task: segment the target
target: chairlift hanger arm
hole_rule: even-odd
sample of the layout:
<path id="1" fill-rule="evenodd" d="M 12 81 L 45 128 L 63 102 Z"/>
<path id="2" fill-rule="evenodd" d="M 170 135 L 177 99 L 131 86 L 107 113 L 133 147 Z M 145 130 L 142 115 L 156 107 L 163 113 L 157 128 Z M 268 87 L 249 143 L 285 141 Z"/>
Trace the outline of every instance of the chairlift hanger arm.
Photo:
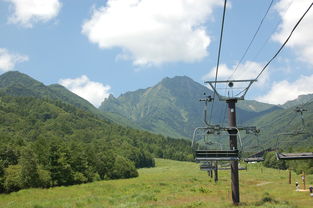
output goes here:
<path id="1" fill-rule="evenodd" d="M 201 129 L 207 130 L 206 129 L 208 128 L 206 127 L 199 127 L 195 128 L 195 129 L 193 133 L 193 137 L 191 147 L 193 147 L 195 142 L 197 141 L 195 141 L 196 133 L 197 131 Z"/>
<path id="2" fill-rule="evenodd" d="M 204 117 L 204 123 L 208 126 L 210 125 L 208 121 L 207 120 L 207 106 L 208 102 L 210 102 L 214 101 L 214 98 L 210 97 L 212 96 L 207 96 L 206 98 L 198 100 L 201 102 L 205 102 Z M 206 95 L 206 93 L 203 94 Z"/>
<path id="3" fill-rule="evenodd" d="M 249 84 L 245 89 L 243 96 L 244 98 L 246 94 L 253 83 L 257 81 L 256 78 L 255 80 L 251 80 Z"/>

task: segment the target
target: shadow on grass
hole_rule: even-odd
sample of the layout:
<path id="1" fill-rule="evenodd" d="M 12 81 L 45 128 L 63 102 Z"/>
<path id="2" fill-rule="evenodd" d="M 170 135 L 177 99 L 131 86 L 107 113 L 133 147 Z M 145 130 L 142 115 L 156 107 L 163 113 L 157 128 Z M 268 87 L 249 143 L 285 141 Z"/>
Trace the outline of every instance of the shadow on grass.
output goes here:
<path id="1" fill-rule="evenodd" d="M 276 200 L 267 192 L 266 191 L 263 195 L 262 199 L 256 202 L 250 203 L 242 203 L 241 202 L 240 207 L 247 207 L 251 208 L 255 207 L 262 208 L 260 207 L 267 208 L 297 208 L 297 206 L 291 204 L 287 201 L 280 201 Z"/>

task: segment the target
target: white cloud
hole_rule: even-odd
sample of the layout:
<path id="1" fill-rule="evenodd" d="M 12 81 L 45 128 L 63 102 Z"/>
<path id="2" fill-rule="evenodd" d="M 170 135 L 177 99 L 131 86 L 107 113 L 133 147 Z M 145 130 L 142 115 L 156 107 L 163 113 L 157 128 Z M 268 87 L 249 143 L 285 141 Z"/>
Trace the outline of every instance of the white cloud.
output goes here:
<path id="1" fill-rule="evenodd" d="M 310 76 L 302 76 L 297 80 L 293 82 L 289 82 L 286 80 L 278 82 L 276 82 L 273 84 L 269 93 L 263 96 L 256 98 L 258 101 L 267 103 L 276 104 L 283 104 L 288 101 L 296 99 L 299 95 L 308 94 L 309 94 L 313 93 L 313 74 Z"/>
<path id="2" fill-rule="evenodd" d="M 59 83 L 74 93 L 87 100 L 94 105 L 94 106 L 99 107 L 100 105 L 104 100 L 106 98 L 109 96 L 109 90 L 112 88 L 108 85 L 103 85 L 102 83 L 96 82 L 91 81 L 86 75 L 82 75 L 81 77 L 73 79 L 63 79 L 59 80 Z"/>
<path id="3" fill-rule="evenodd" d="M 260 72 L 263 66 L 259 63 L 250 61 L 248 61 L 243 64 L 240 64 L 237 69 L 235 73 L 233 74 L 234 70 L 237 65 L 233 65 L 232 67 L 229 67 L 225 64 L 221 64 L 219 67 L 218 76 L 218 80 L 226 80 L 230 79 L 234 80 L 238 80 L 255 79 L 256 77 Z M 268 72 L 264 71 L 256 84 L 258 86 L 260 86 L 264 84 L 269 78 Z M 202 79 L 205 80 L 211 80 L 215 79 L 216 67 L 215 67 L 211 69 L 211 70 L 208 74 L 204 75 Z"/>
<path id="4" fill-rule="evenodd" d="M 10 23 L 19 24 L 25 27 L 32 27 L 34 23 L 41 22 L 45 22 L 57 16 L 61 8 L 61 4 L 59 0 L 4 0 L 12 3 L 14 8 L 14 11 L 9 20 Z"/>
<path id="5" fill-rule="evenodd" d="M 312 2 L 311 0 L 303 0 L 299 1 L 291 0 L 280 0 L 275 7 L 281 17 L 282 21 L 279 27 L 279 31 L 271 37 L 276 41 L 283 43 L 286 39 L 294 26 Z M 293 48 L 297 55 L 300 60 L 307 62 L 313 65 L 313 32 L 312 28 L 313 16 L 313 7 L 307 14 L 297 28 L 293 34 L 287 45 L 288 47 Z"/>
<path id="6" fill-rule="evenodd" d="M 195 1 L 189 0 L 112 0 L 108 0 L 105 6 L 94 10 L 91 18 L 82 25 L 82 33 L 86 35 L 91 42 L 98 44 L 99 47 L 109 49 L 115 47 L 121 48 L 123 51 L 119 57 L 133 60 L 133 64 L 138 65 L 158 65 L 167 62 L 174 62 L 178 61 L 189 62 L 197 61 L 208 55 L 207 49 L 211 41 L 204 27 L 204 23 L 212 17 L 213 7 L 222 5 L 224 1 L 216 0 L 199 0 Z"/>
<path id="7" fill-rule="evenodd" d="M 29 60 L 28 56 L 22 55 L 17 54 L 9 53 L 7 49 L 3 48 L 0 48 L 0 70 L 6 72 L 14 69 L 16 64 L 19 63 L 24 62 Z"/>

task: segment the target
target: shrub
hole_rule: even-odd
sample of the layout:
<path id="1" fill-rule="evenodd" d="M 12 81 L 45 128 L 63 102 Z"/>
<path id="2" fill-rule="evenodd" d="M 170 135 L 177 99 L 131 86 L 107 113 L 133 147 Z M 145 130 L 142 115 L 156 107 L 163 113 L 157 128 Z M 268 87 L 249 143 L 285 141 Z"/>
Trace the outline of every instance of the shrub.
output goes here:
<path id="1" fill-rule="evenodd" d="M 75 184 L 79 184 L 88 182 L 87 176 L 86 178 L 82 173 L 78 172 L 75 172 L 73 176 L 74 176 L 74 182 Z"/>
<path id="2" fill-rule="evenodd" d="M 135 167 L 134 163 L 127 159 L 121 156 L 117 156 L 114 163 L 113 169 L 110 171 L 109 176 L 112 179 L 126 178 L 137 177 L 138 175 L 138 173 Z"/>
<path id="3" fill-rule="evenodd" d="M 9 167 L 5 169 L 4 174 L 4 189 L 7 193 L 20 190 L 22 188 L 21 171 L 21 166 L 19 165 L 10 165 Z"/>

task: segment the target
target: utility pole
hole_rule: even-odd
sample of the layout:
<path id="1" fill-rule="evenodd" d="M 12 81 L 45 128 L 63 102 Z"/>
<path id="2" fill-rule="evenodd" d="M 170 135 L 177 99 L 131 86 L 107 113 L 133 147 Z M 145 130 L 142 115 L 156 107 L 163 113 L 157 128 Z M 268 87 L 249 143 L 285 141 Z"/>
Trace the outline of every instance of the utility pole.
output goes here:
<path id="1" fill-rule="evenodd" d="M 236 105 L 237 99 L 228 99 L 230 100 L 226 100 L 226 101 L 228 105 L 228 113 L 229 125 L 230 129 L 228 131 L 230 135 L 229 137 L 230 147 L 231 150 L 237 150 L 237 135 L 238 131 L 236 128 Z M 231 180 L 232 198 L 233 204 L 238 205 L 240 201 L 239 184 L 239 183 L 238 160 L 233 160 L 235 161 L 231 161 Z"/>

